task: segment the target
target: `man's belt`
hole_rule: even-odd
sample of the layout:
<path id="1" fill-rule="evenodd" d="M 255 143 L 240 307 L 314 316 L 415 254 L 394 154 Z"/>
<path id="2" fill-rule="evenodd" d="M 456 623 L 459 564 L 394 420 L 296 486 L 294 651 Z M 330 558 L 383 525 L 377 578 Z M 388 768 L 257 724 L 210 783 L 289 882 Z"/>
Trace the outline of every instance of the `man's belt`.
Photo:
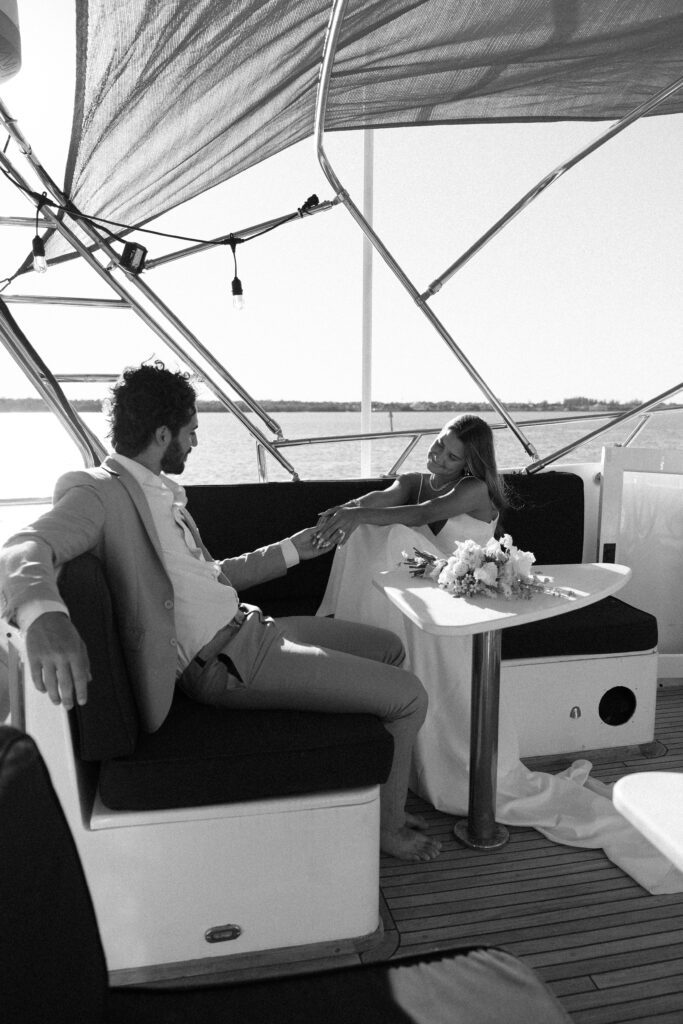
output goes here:
<path id="1" fill-rule="evenodd" d="M 193 660 L 202 668 L 204 667 L 211 656 L 220 656 L 218 653 L 234 636 L 240 629 L 247 617 L 250 610 L 248 606 L 240 604 L 234 616 L 226 626 L 221 628 L 213 639 L 200 650 Z M 217 655 L 210 654 L 210 649 L 218 642 Z"/>

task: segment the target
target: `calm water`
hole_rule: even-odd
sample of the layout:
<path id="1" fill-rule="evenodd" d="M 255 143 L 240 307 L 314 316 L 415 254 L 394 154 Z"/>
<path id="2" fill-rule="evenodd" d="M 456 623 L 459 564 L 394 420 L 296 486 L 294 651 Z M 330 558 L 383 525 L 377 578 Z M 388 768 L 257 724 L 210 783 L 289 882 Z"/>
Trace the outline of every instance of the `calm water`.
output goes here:
<path id="1" fill-rule="evenodd" d="M 0 415 L 5 463 L 0 479 L 0 499 L 50 495 L 57 475 L 81 465 L 80 454 L 51 413 L 4 413 Z M 182 483 L 244 482 L 257 480 L 255 441 L 242 425 L 229 414 L 207 413 L 200 414 L 199 445 L 190 455 Z M 284 449 L 284 455 L 303 479 L 331 477 L 348 478 L 360 475 L 360 442 L 346 442 L 338 445 L 314 444 Z M 325 413 L 302 412 L 273 414 L 288 439 L 355 433 L 361 429 L 359 412 Z M 594 429 L 597 421 L 523 427 L 525 432 L 542 457 Z M 674 411 L 654 416 L 636 441 L 639 447 L 683 448 L 683 413 Z M 440 412 L 394 412 L 391 421 L 388 412 L 374 413 L 372 429 L 393 431 L 418 428 L 440 428 L 451 415 Z M 371 475 L 379 475 L 390 469 L 409 439 L 395 436 L 371 442 Z M 500 468 L 521 468 L 530 461 L 517 439 L 504 429 L 495 433 Z M 632 427 L 626 425 L 582 447 L 570 456 L 568 461 L 594 461 L 600 458 L 602 444 L 623 441 Z M 430 439 L 422 439 L 404 465 L 405 469 L 423 469 Z M 269 480 L 289 480 L 289 473 L 268 456 Z M 100 413 L 90 413 L 83 416 L 94 431 L 104 437 L 105 421 Z M 518 420 L 540 419 L 542 414 L 517 413 Z M 487 418 L 496 422 L 494 413 Z"/>

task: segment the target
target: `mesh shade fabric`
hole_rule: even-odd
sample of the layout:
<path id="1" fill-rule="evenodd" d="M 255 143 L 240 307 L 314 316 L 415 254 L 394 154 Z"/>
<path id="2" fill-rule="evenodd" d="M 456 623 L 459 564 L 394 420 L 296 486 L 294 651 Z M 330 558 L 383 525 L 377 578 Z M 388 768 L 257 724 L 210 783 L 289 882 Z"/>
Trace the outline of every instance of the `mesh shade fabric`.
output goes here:
<path id="1" fill-rule="evenodd" d="M 6 81 L 19 71 L 21 64 L 21 44 L 18 23 L 17 0 L 0 0 L 0 83 Z"/>
<path id="2" fill-rule="evenodd" d="M 312 134 L 317 80 L 331 0 L 194 0 L 191 4 L 152 0 L 82 0 L 77 6 L 77 80 L 73 130 L 64 191 L 82 211 L 130 224 L 149 220 Z M 600 0 L 505 0 L 491 5 L 469 0 L 349 0 L 336 59 L 326 121 L 327 130 L 459 122 L 618 119 L 680 76 L 683 45 L 683 0 Z M 660 114 L 683 110 L 683 90 L 658 107 Z"/>

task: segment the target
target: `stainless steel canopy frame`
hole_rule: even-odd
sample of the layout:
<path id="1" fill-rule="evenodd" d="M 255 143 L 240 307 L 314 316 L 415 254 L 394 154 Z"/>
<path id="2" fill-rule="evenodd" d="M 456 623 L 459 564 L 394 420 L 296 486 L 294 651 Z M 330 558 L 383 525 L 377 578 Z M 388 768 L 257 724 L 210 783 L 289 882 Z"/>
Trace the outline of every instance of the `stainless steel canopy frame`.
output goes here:
<path id="1" fill-rule="evenodd" d="M 316 150 L 321 168 L 343 204 L 374 247 L 480 389 L 533 460 L 526 472 L 536 472 L 592 439 L 610 430 L 617 424 L 651 409 L 666 397 L 683 389 L 683 383 L 641 405 L 618 416 L 606 424 L 542 459 L 505 407 L 494 394 L 456 343 L 446 328 L 427 305 L 427 301 L 497 233 L 563 174 L 631 124 L 654 109 L 683 86 L 683 76 L 633 110 L 578 153 L 546 176 L 517 203 L 421 294 L 413 284 L 352 200 L 332 167 L 323 145 L 325 118 L 333 67 L 345 12 L 349 0 L 333 0 L 331 14 L 325 39 L 316 100 L 315 123 Z"/>
<path id="2" fill-rule="evenodd" d="M 57 229 L 115 293 L 118 299 L 80 299 L 64 297 L 3 295 L 4 302 L 95 306 L 133 310 L 181 360 L 203 378 L 219 401 L 240 420 L 256 441 L 259 479 L 267 479 L 265 452 L 271 454 L 296 481 L 298 475 L 282 453 L 282 449 L 304 445 L 396 436 L 393 432 L 367 430 L 344 436 L 285 439 L 279 426 L 141 279 L 128 274 L 125 286 L 112 275 L 120 256 L 111 246 L 106 236 L 81 218 L 76 210 L 66 213 L 94 243 L 95 252 L 80 242 L 73 231 L 46 207 L 39 208 L 38 224 Z M 509 428 L 532 460 L 524 471 L 537 472 L 624 421 L 641 417 L 624 444 L 629 444 L 635 438 L 655 406 L 683 388 L 681 384 L 620 415 L 541 460 L 521 428 L 536 423 L 557 422 L 559 418 L 516 422 L 478 373 L 441 322 L 429 308 L 426 301 L 518 213 L 567 170 L 683 86 L 683 77 L 629 113 L 583 150 L 549 174 L 427 288 L 421 295 L 372 229 L 368 219 L 355 206 L 331 166 L 323 147 L 324 122 L 332 71 L 347 0 L 334 0 L 321 60 L 315 118 L 317 157 L 337 196 L 307 211 L 308 215 L 328 210 L 343 202 L 365 235 L 365 241 L 376 249 L 502 419 L 493 429 Z M 101 445 L 81 429 L 80 420 L 63 395 L 58 396 L 60 380 L 93 380 L 98 375 L 84 374 L 70 376 L 53 374 L 41 364 L 40 369 L 5 336 L 5 344 L 44 397 L 46 387 L 52 396 L 47 401 L 71 434 L 74 430 L 88 465 L 99 460 Z M 42 165 L 0 100 L 0 119 L 36 174 L 60 204 L 68 207 L 68 202 Z M 140 291 L 145 302 L 156 309 L 175 332 L 209 365 L 218 382 L 207 379 L 206 371 L 147 309 L 130 294 L 128 283 Z M 232 388 L 277 438 L 270 441 L 224 392 L 221 382 Z M 200 252 L 211 243 L 201 243 L 147 262 L 147 269 Z M 398 432 L 412 435 L 407 448 L 385 475 L 393 477 L 421 436 L 437 432 L 432 429 Z M 239 236 L 245 238 L 277 224 L 275 220 L 240 230 Z M 0 225 L 33 226 L 36 218 L 0 218 Z M 0 155 L 0 162 L 18 182 L 23 180 L 4 153 Z M 586 416 L 561 416 L 562 421 L 605 417 L 590 413 Z M 106 267 L 95 257 L 98 249 L 113 262 Z"/>
<path id="3" fill-rule="evenodd" d="M 119 297 L 181 360 L 203 379 L 219 401 L 237 417 L 256 439 L 258 444 L 272 455 L 294 479 L 298 479 L 298 474 L 288 461 L 213 380 L 207 377 L 206 370 L 192 355 L 181 347 L 175 339 L 112 274 L 110 267 L 104 267 L 71 229 L 53 213 L 48 205 L 43 205 L 40 212 L 46 223 L 59 232 Z M 128 281 L 138 289 L 149 303 L 154 307 L 209 366 L 216 376 L 229 385 L 278 437 L 282 437 L 281 428 L 227 371 L 212 354 L 172 311 L 137 275 L 128 274 Z M 27 160 L 40 181 L 60 205 L 69 209 L 68 200 L 44 168 L 19 129 L 16 121 L 0 99 L 0 120 Z M 79 216 L 77 211 L 66 213 L 111 261 L 112 267 L 118 267 L 120 256 L 101 232 Z M 33 198 L 33 190 L 4 153 L 0 153 L 0 163 L 17 183 Z M 81 448 L 89 453 L 85 465 L 92 464 L 90 438 L 83 437 Z M 64 423 L 64 418 L 59 407 L 54 410 Z"/>
<path id="4" fill-rule="evenodd" d="M 333 0 L 332 10 L 324 45 L 316 102 L 314 129 L 318 159 L 324 173 L 341 201 L 373 246 L 401 283 L 411 297 L 446 343 L 488 400 L 520 442 L 529 456 L 534 459 L 539 457 L 534 447 L 514 421 L 507 410 L 476 370 L 441 322 L 427 305 L 425 300 L 354 203 L 332 167 L 323 145 L 325 117 L 332 71 L 344 15 L 348 0 Z"/>
<path id="5" fill-rule="evenodd" d="M 4 303 L 0 299 L 0 341 L 25 375 L 32 383 L 50 410 L 64 425 L 67 432 L 79 449 L 86 465 L 98 465 L 107 454 L 106 450 L 66 398 L 56 379 L 43 362 L 18 331 L 11 317 L 3 313 Z"/>

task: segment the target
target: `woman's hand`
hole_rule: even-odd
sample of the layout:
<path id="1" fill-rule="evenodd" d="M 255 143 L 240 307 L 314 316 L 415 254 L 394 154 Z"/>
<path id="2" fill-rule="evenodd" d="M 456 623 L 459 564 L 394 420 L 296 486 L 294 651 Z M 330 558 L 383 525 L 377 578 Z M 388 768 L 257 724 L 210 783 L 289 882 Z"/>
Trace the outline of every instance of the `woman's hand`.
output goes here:
<path id="1" fill-rule="evenodd" d="M 328 548 L 335 545 L 343 546 L 357 526 L 363 523 L 363 509 L 355 505 L 344 505 L 331 508 L 321 513 L 316 527 L 317 543 L 320 548 Z"/>

